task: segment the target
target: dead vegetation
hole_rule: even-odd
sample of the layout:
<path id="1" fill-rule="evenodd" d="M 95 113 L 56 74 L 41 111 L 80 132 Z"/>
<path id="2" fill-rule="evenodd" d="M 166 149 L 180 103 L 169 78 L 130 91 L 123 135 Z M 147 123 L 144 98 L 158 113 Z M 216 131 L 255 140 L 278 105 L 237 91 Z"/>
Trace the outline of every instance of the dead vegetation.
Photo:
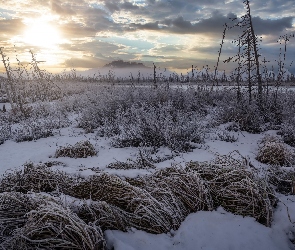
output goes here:
<path id="1" fill-rule="evenodd" d="M 285 143 L 279 138 L 274 136 L 266 135 L 260 142 L 258 153 L 256 157 L 257 160 L 263 163 L 269 164 L 272 165 L 287 166 L 291 166 L 293 165 L 295 161 L 295 157 L 294 150 L 289 149 Z"/>
<path id="2" fill-rule="evenodd" d="M 285 194 L 295 194 L 295 172 L 294 168 L 285 168 L 278 166 L 271 166 L 268 171 L 268 176 L 269 182 L 275 186 L 277 192 Z"/>
<path id="3" fill-rule="evenodd" d="M 232 158 L 233 165 L 227 165 L 226 162 L 222 162 L 219 156 L 219 161 L 204 163 L 192 162 L 187 164 L 187 168 L 198 173 L 203 180 L 207 181 L 211 195 L 212 195 L 215 207 L 221 206 L 228 211 L 238 215 L 255 217 L 254 218 L 259 222 L 267 226 L 271 225 L 273 214 L 273 209 L 276 205 L 277 201 L 275 197 L 274 191 L 270 185 L 263 179 L 259 178 L 240 161 Z M 225 156 L 224 159 L 225 160 L 230 156 Z"/>
<path id="4" fill-rule="evenodd" d="M 96 156 L 97 154 L 97 152 L 92 144 L 88 141 L 81 141 L 79 142 L 78 142 L 74 145 L 68 145 L 64 147 L 60 147 L 60 148 L 56 150 L 55 156 L 56 158 L 61 157 L 80 158 L 86 158 L 89 156 Z"/>
<path id="5" fill-rule="evenodd" d="M 267 226 L 271 225 L 273 210 L 277 201 L 273 190 L 265 179 L 260 178 L 250 170 L 243 159 L 235 158 L 231 155 L 217 157 L 215 161 L 202 163 L 196 162 L 187 163 L 185 168 L 177 166 L 159 170 L 147 176 L 124 180 L 116 176 L 105 173 L 99 173 L 85 178 L 69 175 L 52 169 L 44 164 L 35 165 L 26 163 L 23 170 L 14 171 L 5 175 L 0 182 L 1 191 L 0 200 L 0 224 L 1 230 L 0 245 L 9 249 L 16 249 L 20 246 L 24 249 L 104 249 L 105 245 L 101 230 L 116 229 L 125 231 L 132 227 L 152 233 L 167 233 L 172 229 L 176 231 L 188 214 L 202 210 L 213 210 L 220 206 L 235 214 L 254 217 L 257 221 Z M 71 197 L 72 202 L 67 202 L 60 198 L 65 195 Z"/>
<path id="6" fill-rule="evenodd" d="M 1 206 L 0 212 L 1 242 L 0 244 L 3 249 L 79 249 L 87 250 L 99 249 L 105 249 L 105 241 L 102 235 L 102 232 L 98 226 L 87 224 L 68 208 L 64 208 L 60 202 L 50 196 L 45 196 L 41 194 L 34 195 L 13 192 L 9 193 L 2 193 L 0 198 Z"/>
<path id="7" fill-rule="evenodd" d="M 156 168 L 154 164 L 155 163 L 156 163 L 154 159 L 151 158 L 150 154 L 149 154 L 145 151 L 139 150 L 135 160 L 127 159 L 127 161 L 125 162 L 117 161 L 113 163 L 110 163 L 107 167 L 111 169 L 125 169 L 123 170 L 132 169 L 154 169 Z"/>

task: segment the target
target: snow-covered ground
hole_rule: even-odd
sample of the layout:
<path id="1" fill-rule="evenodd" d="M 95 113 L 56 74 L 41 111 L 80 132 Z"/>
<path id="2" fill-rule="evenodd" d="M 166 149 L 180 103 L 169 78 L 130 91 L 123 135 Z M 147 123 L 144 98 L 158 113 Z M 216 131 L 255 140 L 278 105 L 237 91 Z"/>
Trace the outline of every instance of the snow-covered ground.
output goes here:
<path id="1" fill-rule="evenodd" d="M 185 220 L 177 231 L 170 234 L 153 235 L 134 229 L 126 233 L 119 231 L 110 230 L 106 231 L 106 237 L 108 241 L 110 249 L 113 247 L 117 250 L 134 250 L 138 249 L 145 250 L 155 249 L 168 250 L 181 250 L 179 249 L 192 250 L 198 249 L 213 250 L 217 249 L 222 250 L 236 249 L 243 250 L 255 249 L 264 250 L 284 250 L 290 249 L 287 237 L 284 231 L 279 227 L 268 228 L 258 223 L 251 217 L 244 218 L 241 216 L 234 215 L 225 211 L 221 207 L 216 211 L 209 212 L 201 211 L 189 215 Z"/>
<path id="2" fill-rule="evenodd" d="M 129 232 L 112 231 L 108 230 L 105 234 L 109 248 L 119 250 L 146 250 L 150 249 L 177 250 L 201 249 L 208 250 L 252 249 L 279 250 L 295 249 L 290 240 L 295 240 L 295 228 L 288 218 L 287 207 L 289 211 L 290 219 L 295 221 L 295 196 L 286 196 L 278 194 L 280 201 L 274 213 L 274 220 L 270 229 L 257 222 L 252 218 L 234 215 L 225 211 L 221 207 L 216 211 L 208 212 L 202 211 L 189 215 L 178 230 L 167 234 L 155 235 L 131 228 Z M 58 161 L 64 163 L 63 166 L 59 165 L 53 167 L 69 173 L 77 173 L 83 176 L 95 174 L 94 169 L 99 169 L 119 176 L 132 177 L 148 174 L 155 170 L 138 169 L 124 170 L 118 170 L 107 168 L 108 164 L 118 161 L 126 162 L 127 159 L 135 160 L 138 150 L 137 148 L 114 148 L 110 146 L 110 140 L 98 136 L 94 133 L 85 134 L 83 130 L 73 127 L 56 130 L 54 136 L 33 141 L 16 143 L 12 141 L 7 141 L 0 146 L 0 173 L 18 168 L 26 162 L 39 162 Z M 160 148 L 155 155 L 159 157 L 173 156 L 173 158 L 156 164 L 157 169 L 168 167 L 172 164 L 184 164 L 190 161 L 208 161 L 213 159 L 219 154 L 224 155 L 236 150 L 247 159 L 258 169 L 263 171 L 266 166 L 255 159 L 259 141 L 265 134 L 250 134 L 246 132 L 230 132 L 238 139 L 235 143 L 220 141 L 216 135 L 224 126 L 220 126 L 207 138 L 205 143 L 196 148 L 192 152 L 173 155 L 171 151 L 166 148 Z M 61 146 L 72 145 L 82 140 L 89 140 L 95 147 L 98 152 L 97 156 L 79 159 L 73 159 L 65 157 L 54 158 L 55 151 Z M 269 131 L 265 133 L 275 134 L 275 131 Z"/>

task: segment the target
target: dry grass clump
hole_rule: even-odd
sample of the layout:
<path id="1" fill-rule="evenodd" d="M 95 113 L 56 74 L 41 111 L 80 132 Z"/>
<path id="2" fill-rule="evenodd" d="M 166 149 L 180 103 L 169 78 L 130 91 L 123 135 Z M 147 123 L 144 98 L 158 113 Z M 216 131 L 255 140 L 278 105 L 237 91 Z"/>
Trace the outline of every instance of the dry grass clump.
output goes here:
<path id="1" fill-rule="evenodd" d="M 208 182 L 211 194 L 214 200 L 215 206 L 221 206 L 232 213 L 244 216 L 252 216 L 259 222 L 267 226 L 270 226 L 273 215 L 273 206 L 275 206 L 277 201 L 275 197 L 274 192 L 267 182 L 258 178 L 244 167 L 239 167 L 240 164 L 236 165 L 226 166 L 214 163 L 205 163 L 191 162 L 187 164 L 187 168 L 197 172 L 202 178 Z"/>
<path id="2" fill-rule="evenodd" d="M 10 191 L 0 195 L 0 245 L 9 246 L 5 249 L 17 249 L 15 246 L 27 249 L 101 249 L 105 248 L 101 230 L 116 229 L 125 231 L 132 227 L 152 233 L 168 233 L 171 229 L 177 230 L 188 214 L 201 210 L 211 210 L 219 206 L 223 206 L 227 210 L 236 214 L 253 217 L 262 224 L 270 226 L 276 199 L 273 191 L 266 182 L 260 179 L 245 167 L 244 159 L 237 159 L 230 155 L 218 157 L 215 161 L 207 163 L 192 162 L 187 164 L 186 169 L 176 166 L 161 170 L 147 176 L 123 180 L 116 176 L 105 173 L 98 174 L 84 178 L 72 177 L 64 173 L 52 170 L 44 164 L 39 165 L 27 164 L 22 171 L 17 171 L 11 174 L 6 174 L 0 182 L 0 191 Z M 82 200 L 77 203 L 66 204 L 50 195 L 58 196 L 57 191 Z M 40 194 L 30 194 L 29 191 L 44 192 Z"/>
<path id="3" fill-rule="evenodd" d="M 129 169 L 153 169 L 157 168 L 155 167 L 153 159 L 152 159 L 141 153 L 140 151 L 135 160 L 127 159 L 127 162 L 115 161 L 117 162 L 111 163 L 110 163 L 107 167 L 111 169 L 122 169 L 126 170 Z"/>
<path id="4" fill-rule="evenodd" d="M 274 136 L 266 135 L 260 142 L 259 149 L 256 158 L 259 161 L 263 163 L 274 165 L 285 166 L 290 166 L 294 164 L 295 159 L 295 155 L 293 151 L 287 148 L 287 147 L 279 138 Z"/>
<path id="5" fill-rule="evenodd" d="M 138 223 L 133 223 L 135 216 L 133 213 L 127 212 L 121 209 L 116 206 L 111 205 L 104 201 L 99 201 L 87 200 L 81 205 L 75 208 L 79 217 L 83 219 L 84 221 L 89 222 L 93 221 L 97 224 L 100 225 L 103 230 L 114 229 L 124 231 L 129 227 L 139 227 Z M 143 227 L 140 229 L 145 230 L 145 228 Z M 131 221 L 130 218 L 134 218 Z"/>
<path id="6" fill-rule="evenodd" d="M 277 166 L 271 166 L 268 171 L 268 174 L 269 182 L 275 186 L 276 186 L 276 191 L 285 194 L 295 194 L 295 172 L 294 168 L 288 168 L 288 169 Z"/>
<path id="7" fill-rule="evenodd" d="M 116 170 L 120 169 L 124 170 L 133 169 L 137 169 L 138 166 L 133 163 L 125 162 L 118 161 L 111 163 L 107 165 L 107 168 L 114 169 L 118 169 Z"/>
<path id="8" fill-rule="evenodd" d="M 121 208 L 103 201 L 92 201 L 88 204 L 80 207 L 79 210 L 78 215 L 86 221 L 90 219 L 96 224 L 100 225 L 103 230 L 110 229 L 115 229 L 125 231 L 132 227 L 141 230 L 151 233 L 159 234 L 160 233 L 166 233 L 173 229 L 172 216 L 171 211 L 166 211 L 168 210 L 160 202 L 156 201 L 154 203 L 147 197 L 144 203 L 149 203 L 148 207 L 142 202 L 133 212 L 129 212 Z M 162 205 L 161 209 L 159 205 Z M 182 222 L 184 219 L 182 217 Z M 178 224 L 178 228 L 180 224 Z"/>
<path id="9" fill-rule="evenodd" d="M 134 185 L 139 185 L 157 199 L 170 203 L 170 205 L 175 206 L 174 209 L 180 210 L 182 215 L 202 210 L 213 210 L 213 204 L 211 196 L 208 190 L 207 183 L 204 182 L 196 172 L 184 170 L 183 168 L 174 166 L 172 167 L 156 171 L 154 174 L 142 178 L 138 178 L 132 181 Z"/>
<path id="10" fill-rule="evenodd" d="M 15 230 L 24 226 L 27 220 L 26 214 L 37 207 L 39 202 L 33 199 L 26 195 L 20 193 L 12 192 L 6 192 L 0 194 L 0 233 L 1 231 L 0 238 L 0 246 L 4 247 L 4 249 L 11 249 L 6 246 L 11 239 L 15 235 Z"/>
<path id="11" fill-rule="evenodd" d="M 98 226 L 87 224 L 74 213 L 67 208 L 65 208 L 55 199 L 49 196 L 35 195 L 29 195 L 18 193 L 3 193 L 0 198 L 1 203 L 0 212 L 1 239 L 0 244 L 5 249 L 86 249 L 98 249 L 96 250 L 105 249 L 105 242 L 101 231 Z"/>
<path id="12" fill-rule="evenodd" d="M 163 203 L 155 198 L 148 191 L 132 185 L 116 176 L 103 173 L 103 174 L 90 177 L 81 181 L 72 187 L 70 194 L 75 197 L 83 199 L 91 199 L 94 201 L 106 202 L 98 205 L 89 206 L 88 209 L 99 218 L 99 222 L 103 225 L 103 228 L 108 228 L 107 225 L 111 225 L 111 229 L 116 229 L 127 230 L 127 228 L 133 226 L 139 229 L 143 229 L 149 232 L 156 233 L 161 233 L 170 231 L 173 226 L 172 222 L 174 215 Z M 115 219 L 119 216 L 121 221 L 128 219 L 125 226 L 122 229 L 122 222 L 118 229 L 114 226 L 118 223 L 115 221 L 110 224 L 109 219 L 115 216 L 112 214 L 116 214 Z M 107 216 L 101 217 L 102 214 L 106 214 Z"/>
<path id="13" fill-rule="evenodd" d="M 183 169 L 174 167 L 158 171 L 152 175 L 141 178 L 131 179 L 127 182 L 115 176 L 104 174 L 98 176 L 94 176 L 80 183 L 73 187 L 71 195 L 82 198 L 90 198 L 95 201 L 88 202 L 79 208 L 79 215 L 84 218 L 95 220 L 104 229 L 113 229 L 126 230 L 131 227 L 133 227 L 153 233 L 167 233 L 172 229 L 176 230 L 189 213 L 201 210 L 209 210 L 213 209 L 213 203 L 209 192 L 203 181 L 197 175 L 192 172 L 187 172 Z"/>
<path id="14" fill-rule="evenodd" d="M 45 205 L 41 205 L 36 211 L 31 211 L 28 215 L 29 217 L 27 222 L 23 228 L 17 232 L 20 236 L 21 244 L 29 245 L 31 248 L 38 249 L 73 249 L 90 250 L 97 249 L 95 250 L 105 249 L 105 241 L 100 227 L 86 223 L 70 210 L 65 208 L 58 204 L 53 202 L 51 202 Z"/>
<path id="15" fill-rule="evenodd" d="M 23 169 L 12 171 L 14 172 L 6 172 L 0 181 L 0 192 L 20 192 L 24 193 L 31 192 L 45 192 L 62 191 L 68 187 L 73 181 L 73 177 L 70 176 L 62 172 L 52 170 L 45 164 L 34 165 L 33 163 L 26 163 L 23 167 Z"/>
<path id="16" fill-rule="evenodd" d="M 60 147 L 60 148 L 56 150 L 55 156 L 56 158 L 61 157 L 80 158 L 86 158 L 89 156 L 96 156 L 97 154 L 97 152 L 92 144 L 88 141 L 81 141 L 79 142 L 78 142 L 74 145 L 68 145 L 64 147 Z"/>

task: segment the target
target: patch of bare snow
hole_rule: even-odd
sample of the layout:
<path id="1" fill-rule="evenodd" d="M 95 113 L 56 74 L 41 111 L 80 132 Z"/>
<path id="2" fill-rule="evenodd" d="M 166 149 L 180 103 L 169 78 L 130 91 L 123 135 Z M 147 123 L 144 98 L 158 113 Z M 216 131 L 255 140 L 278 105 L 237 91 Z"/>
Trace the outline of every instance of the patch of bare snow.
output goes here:
<path id="1" fill-rule="evenodd" d="M 139 230 L 133 229 L 128 232 L 123 232 L 115 230 L 107 230 L 105 233 L 109 249 L 124 250 L 149 250 L 153 249 L 170 250 L 195 250 L 197 249 L 208 250 L 286 250 L 293 249 L 289 242 L 288 235 L 278 227 L 270 228 L 264 226 L 255 221 L 254 218 L 238 216 L 227 212 L 221 207 L 216 211 L 209 212 L 205 211 L 201 211 L 189 215 L 181 225 L 177 231 L 170 234 L 164 234 L 156 235 L 147 233 Z"/>

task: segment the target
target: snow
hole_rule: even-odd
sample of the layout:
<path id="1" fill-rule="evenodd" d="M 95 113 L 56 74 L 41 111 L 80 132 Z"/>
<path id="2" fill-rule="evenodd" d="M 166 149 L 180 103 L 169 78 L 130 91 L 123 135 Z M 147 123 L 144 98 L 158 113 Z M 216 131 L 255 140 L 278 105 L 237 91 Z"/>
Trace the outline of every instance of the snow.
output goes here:
<path id="1" fill-rule="evenodd" d="M 268 228 L 256 222 L 253 218 L 234 215 L 225 211 L 221 207 L 216 211 L 209 212 L 201 211 L 189 215 L 181 225 L 179 229 L 170 235 L 167 234 L 155 235 L 147 233 L 134 229 L 129 232 L 123 232 L 115 230 L 107 230 L 105 233 L 110 249 L 123 250 L 148 250 L 152 249 L 171 250 L 193 250 L 197 249 L 208 250 L 233 250 L 237 249 L 242 250 L 256 249 L 263 250 L 285 250 L 290 249 L 290 244 L 288 244 L 288 238 L 286 234 L 278 228 Z"/>
<path id="2" fill-rule="evenodd" d="M 218 249 L 223 250 L 239 249 L 279 250 L 295 249 L 290 240 L 295 240 L 295 227 L 289 220 L 286 205 L 289 210 L 290 217 L 295 221 L 295 196 L 289 196 L 279 195 L 280 202 L 275 210 L 273 223 L 271 228 L 266 227 L 249 217 L 243 217 L 226 212 L 221 207 L 216 211 L 209 212 L 201 211 L 188 216 L 177 231 L 164 234 L 156 235 L 133 229 L 128 232 L 123 232 L 109 229 L 105 234 L 109 248 L 117 250 L 148 250 L 152 249 L 171 250 L 193 250 L 197 249 L 210 250 Z M 35 163 L 53 161 L 63 162 L 65 166 L 56 164 L 53 168 L 62 170 L 68 173 L 73 173 L 85 176 L 95 174 L 95 170 L 105 171 L 109 173 L 124 177 L 134 177 L 149 174 L 156 170 L 136 169 L 124 170 L 108 169 L 107 165 L 113 162 L 120 161 L 126 162 L 127 159 L 135 160 L 138 150 L 137 148 L 113 148 L 109 139 L 97 137 L 95 133 L 86 134 L 80 129 L 72 127 L 56 130 L 54 136 L 33 141 L 17 143 L 12 141 L 7 141 L 0 146 L 0 174 L 19 167 L 26 162 L 31 161 Z M 245 157 L 258 169 L 262 169 L 266 166 L 255 159 L 259 141 L 265 134 L 250 134 L 246 132 L 231 132 L 238 140 L 232 143 L 218 140 L 216 136 L 217 129 L 221 131 L 225 126 L 219 126 L 206 140 L 205 144 L 196 148 L 191 152 L 174 155 L 173 159 L 168 160 L 155 164 L 158 169 L 168 167 L 174 164 L 184 165 L 188 161 L 209 161 L 213 159 L 219 154 L 224 155 L 236 150 Z M 97 156 L 80 159 L 73 159 L 65 157 L 54 158 L 55 149 L 68 144 L 72 145 L 82 140 L 89 140 L 98 152 Z M 157 153 L 158 157 L 172 156 L 171 151 L 166 148 L 160 148 Z M 277 131 L 268 131 L 267 133 L 273 134 Z"/>

